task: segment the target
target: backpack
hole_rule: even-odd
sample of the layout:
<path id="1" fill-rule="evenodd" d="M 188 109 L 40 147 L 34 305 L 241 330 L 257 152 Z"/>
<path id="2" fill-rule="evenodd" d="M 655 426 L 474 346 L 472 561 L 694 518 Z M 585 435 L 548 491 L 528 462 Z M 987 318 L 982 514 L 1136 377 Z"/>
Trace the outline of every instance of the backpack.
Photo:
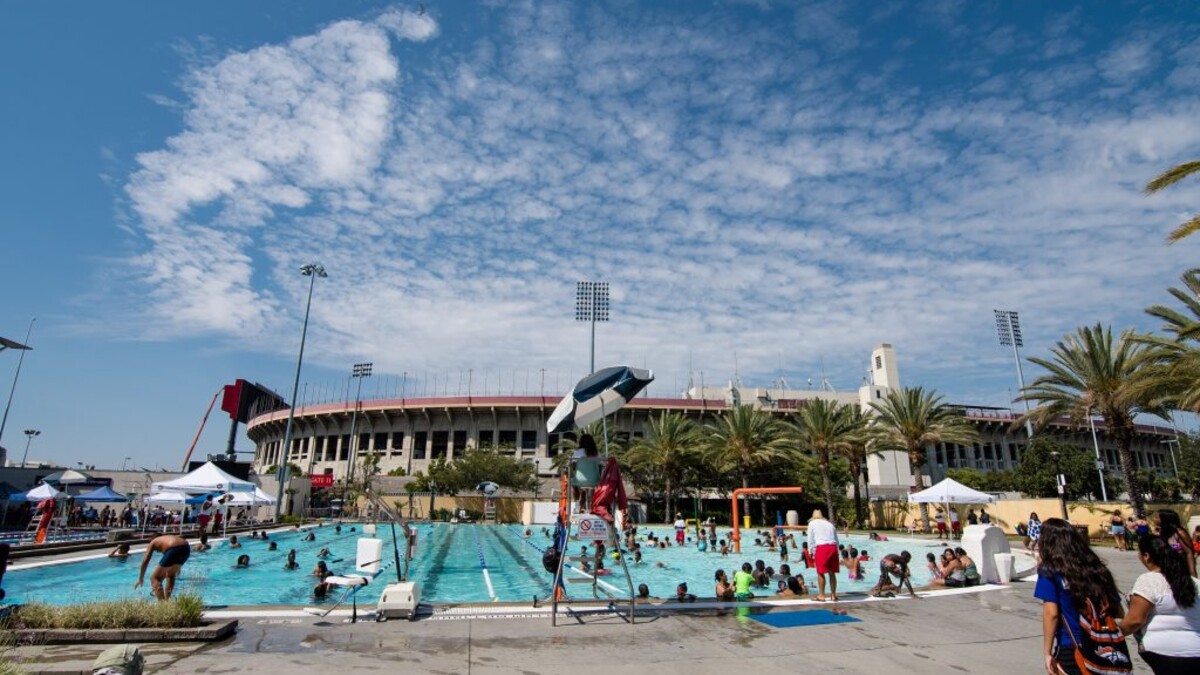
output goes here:
<path id="1" fill-rule="evenodd" d="M 1062 618 L 1076 644 L 1075 661 L 1081 672 L 1096 675 L 1107 675 L 1132 672 L 1132 663 L 1126 641 L 1110 610 L 1107 600 L 1098 609 L 1091 599 L 1087 599 L 1086 606 L 1080 608 L 1078 631 L 1072 630 L 1064 617 Z"/>

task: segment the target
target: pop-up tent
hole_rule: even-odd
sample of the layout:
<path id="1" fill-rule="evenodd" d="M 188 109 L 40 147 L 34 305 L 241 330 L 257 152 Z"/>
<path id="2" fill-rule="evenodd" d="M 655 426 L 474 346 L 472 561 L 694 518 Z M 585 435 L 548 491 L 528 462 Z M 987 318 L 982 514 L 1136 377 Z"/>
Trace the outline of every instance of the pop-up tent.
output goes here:
<path id="1" fill-rule="evenodd" d="M 256 487 L 253 493 L 239 493 L 231 494 L 231 499 L 226 503 L 231 506 L 258 506 L 273 505 L 276 500 L 261 490 L 261 488 Z"/>
<path id="2" fill-rule="evenodd" d="M 952 479 L 946 478 L 928 489 L 909 495 L 908 500 L 913 503 L 968 504 L 994 503 L 996 499 L 993 495 L 975 490 L 963 485 Z"/>
<path id="3" fill-rule="evenodd" d="M 152 492 L 172 491 L 196 494 L 201 493 L 253 493 L 256 486 L 252 482 L 239 479 L 225 472 L 210 461 L 195 470 L 179 478 L 159 483 L 153 483 Z"/>
<path id="4" fill-rule="evenodd" d="M 203 503 L 205 499 L 204 495 L 193 496 L 183 492 L 166 490 L 157 492 L 147 497 L 145 501 L 150 504 L 183 506 L 184 505 L 197 505 Z"/>
<path id="5" fill-rule="evenodd" d="M 126 496 L 116 492 L 108 486 L 103 486 L 101 488 L 74 496 L 77 502 L 106 502 L 110 503 L 123 502 L 128 502 L 129 500 Z"/>

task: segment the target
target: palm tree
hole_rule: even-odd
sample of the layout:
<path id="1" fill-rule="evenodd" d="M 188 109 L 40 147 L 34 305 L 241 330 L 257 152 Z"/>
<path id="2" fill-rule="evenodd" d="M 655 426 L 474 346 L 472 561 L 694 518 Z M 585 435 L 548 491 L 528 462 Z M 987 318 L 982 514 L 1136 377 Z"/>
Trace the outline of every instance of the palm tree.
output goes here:
<path id="1" fill-rule="evenodd" d="M 876 447 L 882 450 L 899 450 L 907 453 L 916 490 L 925 488 L 922 468 L 926 462 L 928 446 L 938 443 L 971 445 L 979 440 L 979 434 L 967 419 L 957 410 L 943 403 L 942 396 L 917 386 L 890 391 L 885 399 L 870 403 L 876 414 L 872 427 L 875 433 Z M 920 511 L 925 529 L 929 529 L 929 507 L 922 502 Z"/>
<path id="2" fill-rule="evenodd" d="M 1048 371 L 1025 388 L 1019 399 L 1036 402 L 1037 407 L 1022 417 L 1018 424 L 1030 419 L 1037 428 L 1043 428 L 1052 421 L 1064 417 L 1079 423 L 1096 412 L 1104 419 L 1107 432 L 1117 445 L 1118 455 L 1132 506 L 1138 517 L 1145 517 L 1144 495 L 1138 484 L 1130 449 L 1134 434 L 1134 418 L 1138 413 L 1165 414 L 1156 401 L 1161 373 L 1156 367 L 1159 357 L 1153 349 L 1131 331 L 1124 331 L 1115 342 L 1110 328 L 1098 324 L 1092 327 L 1083 327 L 1061 339 L 1051 351 L 1052 359 L 1030 357 L 1029 361 Z"/>
<path id="3" fill-rule="evenodd" d="M 750 473 L 786 457 L 788 453 L 781 444 L 780 424 L 769 413 L 749 405 L 737 405 L 721 414 L 714 423 L 706 426 L 705 450 L 710 460 L 719 470 L 736 472 L 743 488 L 750 488 Z M 749 514 L 748 496 L 744 496 L 743 513 Z"/>
<path id="4" fill-rule="evenodd" d="M 1154 194 L 1166 188 L 1195 173 L 1200 172 L 1200 161 L 1193 161 L 1181 164 L 1171 168 L 1161 174 L 1148 183 L 1144 189 L 1146 194 Z M 1168 235 L 1168 242 L 1173 243 L 1190 235 L 1200 229 L 1200 214 L 1180 225 Z"/>
<path id="5" fill-rule="evenodd" d="M 845 406 L 837 402 L 823 399 L 809 400 L 795 415 L 787 427 L 787 441 L 794 444 L 793 449 L 798 452 L 810 452 L 816 455 L 821 475 L 828 519 L 837 523 L 833 505 L 833 489 L 830 474 L 830 463 L 832 455 L 843 454 L 851 442 L 851 437 L 855 431 L 849 415 L 850 406 Z"/>
<path id="6" fill-rule="evenodd" d="M 845 408 L 852 430 L 848 437 L 847 442 L 840 450 L 840 454 L 848 461 L 853 479 L 853 497 L 855 505 L 856 526 L 861 528 L 865 520 L 861 492 L 860 480 L 865 463 L 868 456 L 872 438 L 869 429 L 871 419 L 858 405 L 850 405 Z"/>
<path id="7" fill-rule="evenodd" d="M 647 436 L 637 440 L 625 455 L 630 465 L 648 473 L 662 481 L 665 503 L 665 513 L 668 520 L 675 511 L 675 493 L 683 484 L 700 442 L 700 437 L 696 426 L 683 414 L 675 412 L 663 412 L 658 419 L 650 418 Z"/>
<path id="8" fill-rule="evenodd" d="M 1136 336 L 1136 340 L 1147 343 L 1155 352 L 1158 363 L 1154 366 L 1155 374 L 1151 379 L 1160 389 L 1166 403 L 1175 408 L 1200 412 L 1200 387 L 1195 386 L 1200 380 L 1200 269 L 1191 269 L 1180 275 L 1184 288 L 1170 288 L 1169 293 L 1182 303 L 1187 313 L 1161 305 L 1152 306 L 1146 310 L 1148 314 L 1164 321 L 1161 329 L 1167 336 L 1154 335 Z"/>

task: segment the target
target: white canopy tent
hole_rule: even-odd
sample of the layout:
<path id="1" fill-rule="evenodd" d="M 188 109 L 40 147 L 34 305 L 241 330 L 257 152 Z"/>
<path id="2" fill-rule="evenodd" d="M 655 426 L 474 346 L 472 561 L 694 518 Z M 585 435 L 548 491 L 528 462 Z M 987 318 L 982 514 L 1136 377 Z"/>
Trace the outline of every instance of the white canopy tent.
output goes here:
<path id="1" fill-rule="evenodd" d="M 914 503 L 969 504 L 993 503 L 997 500 L 994 496 L 965 486 L 950 478 L 946 478 L 935 485 L 922 491 L 908 495 L 908 501 Z"/>
<path id="2" fill-rule="evenodd" d="M 150 504 L 161 505 L 168 505 L 181 506 L 198 503 L 203 500 L 191 496 L 181 491 L 163 490 L 154 493 L 147 497 L 145 501 Z"/>
<path id="3" fill-rule="evenodd" d="M 230 499 L 226 503 L 231 506 L 257 506 L 272 505 L 276 502 L 275 498 L 268 495 L 257 486 L 253 493 L 230 493 Z"/>
<path id="4" fill-rule="evenodd" d="M 256 488 L 255 484 L 249 481 L 242 480 L 228 474 L 211 462 L 210 462 L 179 478 L 159 483 L 153 483 L 152 492 L 173 491 L 197 494 L 202 493 L 253 493 Z"/>

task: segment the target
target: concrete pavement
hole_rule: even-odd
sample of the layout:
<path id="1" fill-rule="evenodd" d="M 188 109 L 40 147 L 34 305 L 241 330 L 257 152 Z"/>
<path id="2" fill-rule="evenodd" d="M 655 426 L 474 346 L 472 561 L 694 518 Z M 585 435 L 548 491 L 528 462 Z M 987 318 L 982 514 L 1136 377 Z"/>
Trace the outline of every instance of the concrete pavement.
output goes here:
<path id="1" fill-rule="evenodd" d="M 691 675 L 737 671 L 761 673 L 793 673 L 799 668 L 841 673 L 1041 673 L 1040 604 L 1032 598 L 1033 583 L 1027 580 L 999 590 L 949 596 L 864 603 L 842 603 L 845 610 L 861 622 L 775 629 L 738 612 L 705 611 L 662 615 L 630 626 L 623 619 L 607 616 L 551 627 L 548 618 L 431 620 L 349 624 L 315 619 L 244 619 L 236 639 L 215 646 L 175 645 L 147 647 L 154 672 L 223 673 L 283 672 L 293 675 L 389 671 L 402 668 L 405 672 L 584 675 L 619 672 L 685 673 Z M 1101 549 L 1122 590 L 1128 590 L 1142 569 L 1134 554 Z M 78 672 L 100 648 L 55 648 L 54 672 Z M 77 659 L 70 659 L 67 649 L 78 650 Z"/>

